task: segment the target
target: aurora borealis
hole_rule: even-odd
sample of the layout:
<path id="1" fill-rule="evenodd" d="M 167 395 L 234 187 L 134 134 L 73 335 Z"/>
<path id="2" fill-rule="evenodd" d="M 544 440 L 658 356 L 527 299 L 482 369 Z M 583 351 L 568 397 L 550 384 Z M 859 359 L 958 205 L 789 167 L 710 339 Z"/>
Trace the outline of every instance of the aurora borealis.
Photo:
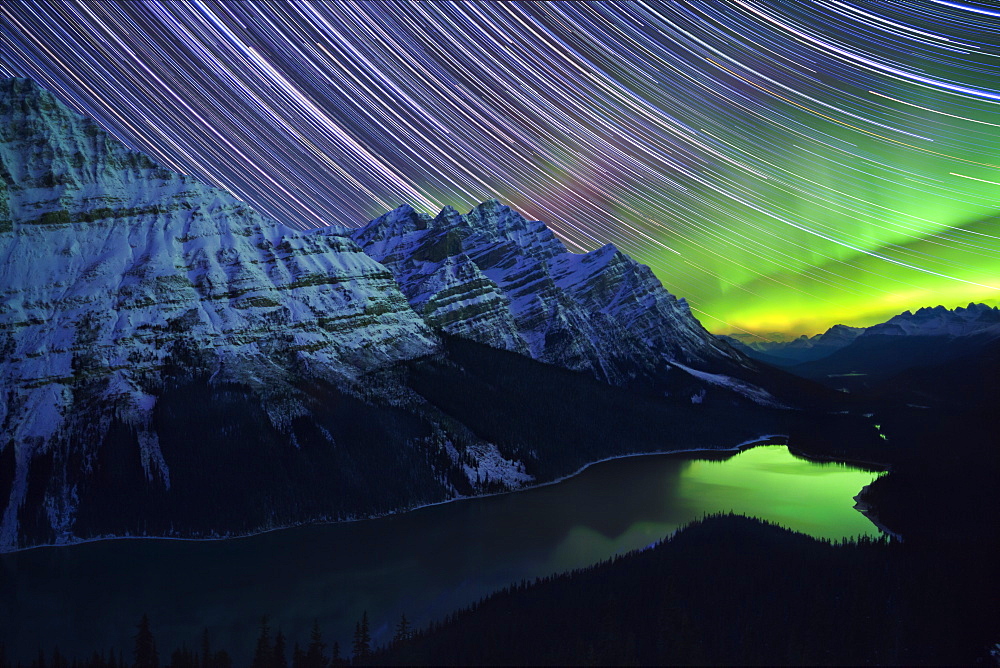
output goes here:
<path id="1" fill-rule="evenodd" d="M 132 146 L 175 169 L 228 189 L 286 223 L 303 227 L 331 224 L 357 226 L 403 202 L 432 214 L 448 203 L 463 211 L 492 196 L 550 225 L 573 251 L 589 250 L 610 242 L 653 268 L 669 291 L 686 298 L 711 331 L 814 333 L 836 323 L 866 325 L 919 306 L 1000 303 L 1000 12 L 970 3 L 934 1 L 696 2 L 82 2 L 54 1 L 0 4 L 0 75 L 31 77 Z"/>

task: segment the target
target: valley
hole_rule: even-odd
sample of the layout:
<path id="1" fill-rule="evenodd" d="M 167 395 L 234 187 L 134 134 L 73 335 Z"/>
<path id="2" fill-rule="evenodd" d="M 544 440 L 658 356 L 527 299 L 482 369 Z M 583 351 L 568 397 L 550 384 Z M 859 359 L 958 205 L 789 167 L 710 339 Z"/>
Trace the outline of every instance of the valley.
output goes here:
<path id="1" fill-rule="evenodd" d="M 286 636 L 304 642 L 315 619 L 326 632 L 328 642 L 349 648 L 349 630 L 365 611 L 373 622 L 373 641 L 381 646 L 392 639 L 392 624 L 404 614 L 418 629 L 507 586 L 589 566 L 655 544 L 706 514 L 735 512 L 763 518 L 827 541 L 881 536 L 881 532 L 856 509 L 853 497 L 878 474 L 832 464 L 813 463 L 792 457 L 783 445 L 759 445 L 739 452 L 694 453 L 629 457 L 596 464 L 561 482 L 512 493 L 437 505 L 380 519 L 293 528 L 242 539 L 207 541 L 135 539 L 106 540 L 68 547 L 34 549 L 0 556 L 0 626 L 9 632 L 5 640 L 8 659 L 27 660 L 56 636 L 63 654 L 83 657 L 95 649 L 129 646 L 134 621 L 148 613 L 162 647 L 193 646 L 205 626 L 217 647 L 227 647 L 237 665 L 248 664 L 260 616 L 267 614 Z M 54 624 L 46 617 L 54 605 L 72 609 L 74 614 Z"/>
<path id="2" fill-rule="evenodd" d="M 194 643 L 206 627 L 239 665 L 247 662 L 262 614 L 303 644 L 317 619 L 346 649 L 351 624 L 368 612 L 379 661 L 390 663 L 619 662 L 768 663 L 985 661 L 999 634 L 996 591 L 998 444 L 994 417 L 1000 390 L 1000 311 L 987 305 L 921 307 L 867 328 L 834 327 L 824 334 L 766 346 L 711 334 L 650 269 L 612 245 L 575 253 L 547 226 L 489 198 L 463 214 L 448 206 L 433 216 L 403 204 L 356 228 L 293 229 L 201 180 L 169 170 L 129 148 L 29 79 L 0 80 L 0 561 L 0 661 L 26 662 L 50 646 L 76 657 L 127 647 L 138 619 L 148 614 L 165 648 Z M 506 638 L 531 634 L 545 622 L 509 613 L 508 606 L 562 610 L 567 622 L 537 635 L 538 654 L 512 654 Z M 393 643 L 391 626 L 402 613 L 421 628 L 405 643 Z M 835 624 L 849 643 L 811 631 L 811 617 Z M 754 579 L 772 561 L 797 576 L 799 586 L 773 571 Z M 580 613 L 588 604 L 602 611 L 600 628 Z M 766 436 L 781 444 L 733 452 Z M 764 633 L 766 623 L 793 629 L 787 636 Z M 723 619 L 729 638 L 714 638 L 715 619 Z M 948 638 L 929 648 L 927 638 L 938 631 Z M 812 617 L 793 612 L 809 598 Z"/>

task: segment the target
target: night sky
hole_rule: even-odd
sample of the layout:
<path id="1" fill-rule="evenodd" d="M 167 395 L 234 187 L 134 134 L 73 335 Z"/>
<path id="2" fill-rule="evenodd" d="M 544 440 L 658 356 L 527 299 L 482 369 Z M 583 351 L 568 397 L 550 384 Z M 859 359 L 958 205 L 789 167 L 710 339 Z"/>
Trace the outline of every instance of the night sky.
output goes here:
<path id="1" fill-rule="evenodd" d="M 981 4 L 923 1 L 531 3 L 275 2 L 53 2 L 0 3 L 0 76 L 30 76 L 135 148 L 172 168 L 224 187 L 289 225 L 358 225 L 404 202 L 432 214 L 448 203 L 463 211 L 492 196 L 549 224 L 573 251 L 590 250 L 610 242 L 653 268 L 670 292 L 687 298 L 709 330 L 812 333 L 836 323 L 868 325 L 904 310 L 939 304 L 1000 303 L 1000 12 Z"/>

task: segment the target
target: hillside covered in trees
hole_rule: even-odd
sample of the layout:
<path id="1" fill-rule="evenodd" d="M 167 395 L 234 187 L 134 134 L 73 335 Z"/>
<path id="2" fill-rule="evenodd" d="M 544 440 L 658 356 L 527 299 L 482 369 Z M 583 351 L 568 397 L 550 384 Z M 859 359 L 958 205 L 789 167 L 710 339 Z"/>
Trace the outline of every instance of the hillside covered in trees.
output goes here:
<path id="1" fill-rule="evenodd" d="M 746 517 L 730 515 L 709 517 L 678 533 L 672 540 L 585 569 L 509 587 L 424 629 L 414 631 L 404 617 L 396 623 L 394 639 L 386 646 L 373 648 L 367 614 L 355 624 L 352 648 L 324 643 L 322 630 L 315 626 L 309 638 L 290 639 L 280 631 L 280 620 L 263 619 L 255 647 L 216 649 L 210 644 L 208 630 L 189 646 L 156 651 L 151 622 L 145 617 L 138 626 L 132 653 L 119 650 L 68 659 L 51 650 L 32 662 L 31 666 L 170 666 L 188 668 L 241 665 L 230 657 L 247 657 L 255 668 L 316 668 L 341 665 L 615 665 L 907 665 L 976 664 L 986 660 L 997 629 L 995 567 L 985 551 L 968 547 L 953 550 L 913 549 L 906 542 L 866 539 L 837 543 L 818 540 Z"/>

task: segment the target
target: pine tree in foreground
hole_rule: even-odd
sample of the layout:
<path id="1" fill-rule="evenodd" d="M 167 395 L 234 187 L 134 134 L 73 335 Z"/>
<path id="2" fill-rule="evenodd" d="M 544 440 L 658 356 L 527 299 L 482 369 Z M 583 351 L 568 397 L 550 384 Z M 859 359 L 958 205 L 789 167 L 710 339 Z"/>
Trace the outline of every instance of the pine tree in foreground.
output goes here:
<path id="1" fill-rule="evenodd" d="M 356 623 L 353 642 L 353 663 L 358 664 L 363 663 L 370 659 L 372 654 L 371 641 L 367 611 L 365 611 L 360 622 Z"/>
<path id="2" fill-rule="evenodd" d="M 286 639 L 279 627 L 275 640 L 273 650 L 273 656 L 272 665 L 276 668 L 288 668 L 288 665 L 286 657 Z"/>
<path id="3" fill-rule="evenodd" d="M 314 620 L 313 627 L 310 636 L 310 641 L 303 658 L 303 668 L 327 668 L 329 662 L 324 653 L 325 646 L 318 624 L 318 620 Z"/>
<path id="4" fill-rule="evenodd" d="M 267 617 L 265 615 L 261 620 L 260 633 L 257 641 L 252 664 L 252 668 L 272 668 L 273 664 L 273 649 L 270 634 L 270 630 Z"/>
<path id="5" fill-rule="evenodd" d="M 398 644 L 407 640 L 412 636 L 411 624 L 404 614 L 403 614 L 396 628 L 394 636 L 392 640 L 393 644 Z"/>
<path id="6" fill-rule="evenodd" d="M 340 649 L 339 642 L 335 641 L 332 647 L 332 654 L 331 658 L 330 665 L 335 667 L 349 665 L 349 661 L 341 657 L 340 653 Z"/>
<path id="7" fill-rule="evenodd" d="M 144 613 L 137 627 L 137 633 L 134 637 L 135 642 L 134 655 L 135 661 L 134 666 L 137 668 L 159 668 L 158 655 L 155 644 L 155 640 L 151 631 L 149 619 L 147 614 Z"/>

